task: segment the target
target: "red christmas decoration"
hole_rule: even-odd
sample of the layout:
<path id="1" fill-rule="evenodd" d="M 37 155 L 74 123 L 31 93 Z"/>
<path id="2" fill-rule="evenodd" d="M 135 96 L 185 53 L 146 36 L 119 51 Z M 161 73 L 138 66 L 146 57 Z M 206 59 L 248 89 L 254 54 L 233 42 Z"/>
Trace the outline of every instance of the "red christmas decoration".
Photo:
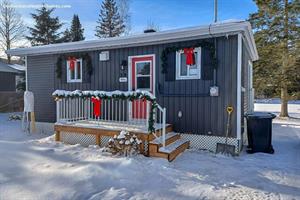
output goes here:
<path id="1" fill-rule="evenodd" d="M 75 67 L 76 59 L 75 57 L 68 57 L 69 67 L 69 69 L 73 71 Z"/>
<path id="2" fill-rule="evenodd" d="M 97 117 L 99 117 L 101 114 L 101 99 L 96 98 L 92 97 L 91 100 L 94 105 L 93 112 L 93 114 Z"/>
<path id="3" fill-rule="evenodd" d="M 195 48 L 184 48 L 184 53 L 186 57 L 186 65 L 195 65 L 194 49 Z"/>

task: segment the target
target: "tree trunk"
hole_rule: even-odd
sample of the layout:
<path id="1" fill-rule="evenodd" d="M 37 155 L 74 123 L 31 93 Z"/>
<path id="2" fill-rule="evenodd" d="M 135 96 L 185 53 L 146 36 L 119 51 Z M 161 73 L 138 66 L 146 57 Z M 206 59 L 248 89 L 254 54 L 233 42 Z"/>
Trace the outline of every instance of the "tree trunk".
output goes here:
<path id="1" fill-rule="evenodd" d="M 280 117 L 288 117 L 288 99 L 287 86 L 284 82 L 282 85 L 281 92 L 281 108 Z"/>
<path id="2" fill-rule="evenodd" d="M 281 90 L 281 108 L 280 117 L 288 117 L 288 93 L 287 89 L 288 87 L 286 81 L 287 81 L 287 77 L 286 70 L 288 67 L 288 43 L 288 32 L 289 28 L 288 19 L 289 15 L 288 14 L 288 0 L 285 0 L 284 14 L 284 35 L 283 46 L 282 65 L 282 71 Z"/>
<path id="3" fill-rule="evenodd" d="M 11 57 L 8 53 L 7 55 L 7 63 L 10 64 L 11 64 Z"/>

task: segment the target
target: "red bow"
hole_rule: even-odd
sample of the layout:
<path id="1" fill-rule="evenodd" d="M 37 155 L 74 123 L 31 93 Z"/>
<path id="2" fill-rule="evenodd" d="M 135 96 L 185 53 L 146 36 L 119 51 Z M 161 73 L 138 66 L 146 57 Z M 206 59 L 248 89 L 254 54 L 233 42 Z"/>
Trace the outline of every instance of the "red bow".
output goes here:
<path id="1" fill-rule="evenodd" d="M 75 64 L 77 59 L 74 57 L 68 57 L 69 67 L 69 69 L 73 71 L 75 67 Z"/>
<path id="2" fill-rule="evenodd" d="M 186 65 L 195 65 L 194 49 L 195 48 L 184 48 L 184 53 L 186 57 Z"/>
<path id="3" fill-rule="evenodd" d="M 94 105 L 93 112 L 93 114 L 97 117 L 99 117 L 101 114 L 101 99 L 96 98 L 92 97 L 91 100 Z"/>

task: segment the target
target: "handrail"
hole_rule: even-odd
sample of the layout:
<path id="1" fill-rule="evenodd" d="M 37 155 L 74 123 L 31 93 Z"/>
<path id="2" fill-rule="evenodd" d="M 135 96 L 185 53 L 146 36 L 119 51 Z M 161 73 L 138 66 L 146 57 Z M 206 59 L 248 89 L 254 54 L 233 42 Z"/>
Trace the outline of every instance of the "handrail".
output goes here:
<path id="1" fill-rule="evenodd" d="M 160 112 L 160 114 L 161 118 L 159 119 L 161 123 L 160 124 L 162 125 L 161 134 L 160 133 L 161 137 L 161 141 L 160 141 L 162 144 L 164 148 L 165 146 L 165 139 L 166 141 L 165 136 L 166 138 L 165 134 L 166 136 L 166 108 L 163 108 L 158 104 L 157 103 L 157 107 Z"/>

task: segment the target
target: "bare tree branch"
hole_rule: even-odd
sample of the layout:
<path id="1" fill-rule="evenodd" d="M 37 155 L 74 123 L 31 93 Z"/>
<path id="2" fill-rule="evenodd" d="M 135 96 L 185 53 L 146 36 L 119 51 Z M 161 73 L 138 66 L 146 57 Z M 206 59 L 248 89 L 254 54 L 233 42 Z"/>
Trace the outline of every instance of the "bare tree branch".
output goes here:
<path id="1" fill-rule="evenodd" d="M 16 12 L 15 8 L 11 7 L 11 2 L 8 0 L 2 0 L 0 3 L 0 43 L 2 44 L 0 48 L 5 51 L 11 49 L 12 46 L 17 46 L 14 44 L 24 38 L 24 32 L 26 31 L 26 27 L 25 27 L 22 19 L 21 18 L 20 14 Z M 11 61 L 11 57 L 7 54 L 8 63 L 12 62 Z"/>

